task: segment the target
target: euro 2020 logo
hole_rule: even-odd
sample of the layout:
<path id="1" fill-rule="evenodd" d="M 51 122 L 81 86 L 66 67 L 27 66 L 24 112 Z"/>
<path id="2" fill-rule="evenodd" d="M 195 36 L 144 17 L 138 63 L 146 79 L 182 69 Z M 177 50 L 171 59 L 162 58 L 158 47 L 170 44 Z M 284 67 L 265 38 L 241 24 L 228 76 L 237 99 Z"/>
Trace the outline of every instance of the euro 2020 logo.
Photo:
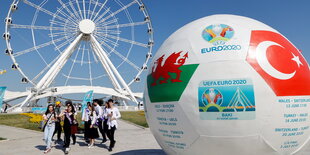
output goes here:
<path id="1" fill-rule="evenodd" d="M 205 28 L 202 33 L 202 37 L 207 41 L 215 46 L 219 45 L 223 45 L 228 41 L 234 36 L 234 32 L 233 28 L 227 25 L 223 24 L 216 24 L 214 25 L 210 25 Z"/>

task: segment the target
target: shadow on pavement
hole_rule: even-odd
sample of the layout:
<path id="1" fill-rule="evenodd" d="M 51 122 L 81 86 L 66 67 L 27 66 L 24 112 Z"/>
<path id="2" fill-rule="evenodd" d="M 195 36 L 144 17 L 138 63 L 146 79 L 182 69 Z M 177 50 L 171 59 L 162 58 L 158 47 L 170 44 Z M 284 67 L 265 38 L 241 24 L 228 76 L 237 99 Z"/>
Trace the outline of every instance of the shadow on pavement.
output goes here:
<path id="1" fill-rule="evenodd" d="M 85 142 L 84 141 L 82 142 L 77 141 L 76 143 L 80 146 L 87 146 L 89 145 Z"/>
<path id="2" fill-rule="evenodd" d="M 38 145 L 34 147 L 38 149 L 40 150 L 43 151 L 46 149 L 46 145 Z"/>
<path id="3" fill-rule="evenodd" d="M 113 155 L 166 155 L 163 150 L 159 149 L 145 149 L 141 150 L 132 150 L 120 152 L 112 154 Z"/>

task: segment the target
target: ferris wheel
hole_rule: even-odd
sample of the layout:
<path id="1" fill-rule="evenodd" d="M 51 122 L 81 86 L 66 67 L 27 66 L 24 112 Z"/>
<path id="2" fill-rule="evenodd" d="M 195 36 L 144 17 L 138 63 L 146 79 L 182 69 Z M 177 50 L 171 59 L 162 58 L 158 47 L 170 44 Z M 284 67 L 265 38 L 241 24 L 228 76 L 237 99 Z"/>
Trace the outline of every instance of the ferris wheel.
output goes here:
<path id="1" fill-rule="evenodd" d="M 34 0 L 14 0 L 9 9 L 5 22 L 5 31 L 2 37 L 5 39 L 7 48 L 5 52 L 12 60 L 12 69 L 20 72 L 21 78 L 21 82 L 31 86 L 31 92 L 20 106 L 21 107 L 36 96 L 52 89 L 51 88 L 58 86 L 84 85 L 87 86 L 102 86 L 112 88 L 118 92 L 127 96 L 133 101 L 138 103 L 131 89 L 131 87 L 141 80 L 141 76 L 147 68 L 148 61 L 152 56 L 152 48 L 154 44 L 153 37 L 153 30 L 149 16 L 145 6 L 141 0 L 44 0 L 40 1 Z"/>

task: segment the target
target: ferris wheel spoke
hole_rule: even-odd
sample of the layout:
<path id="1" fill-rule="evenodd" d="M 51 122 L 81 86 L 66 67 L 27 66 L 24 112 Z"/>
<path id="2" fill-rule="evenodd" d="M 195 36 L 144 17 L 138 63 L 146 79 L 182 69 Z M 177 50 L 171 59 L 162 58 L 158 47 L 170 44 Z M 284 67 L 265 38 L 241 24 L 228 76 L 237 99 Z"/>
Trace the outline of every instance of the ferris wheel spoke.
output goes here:
<path id="1" fill-rule="evenodd" d="M 46 65 L 48 65 L 48 64 L 42 55 L 37 49 L 36 52 L 37 52 L 39 56 Z"/>
<path id="2" fill-rule="evenodd" d="M 64 46 L 72 41 L 73 41 L 74 37 L 71 38 L 62 43 L 57 46 L 55 46 L 54 50 L 59 50 Z"/>
<path id="3" fill-rule="evenodd" d="M 51 65 L 55 62 L 56 62 L 56 60 L 60 57 L 60 53 L 56 58 L 47 65 L 46 65 L 44 69 L 39 72 L 39 74 L 34 77 L 31 81 L 36 81 L 38 77 L 39 78 L 47 69 L 49 69 Z"/>
<path id="4" fill-rule="evenodd" d="M 74 59 L 69 71 L 68 76 L 66 79 L 65 84 L 66 87 L 69 79 L 69 77 L 70 77 L 74 66 L 77 59 L 77 57 L 79 53 L 81 45 L 79 45 L 79 46 Z"/>
<path id="5" fill-rule="evenodd" d="M 62 6 L 70 15 L 72 17 L 76 19 L 74 20 L 78 20 L 78 19 L 73 13 L 67 6 L 66 4 L 61 1 L 63 0 L 58 0 L 58 1 Z"/>
<path id="6" fill-rule="evenodd" d="M 19 52 L 13 54 L 14 57 L 17 57 L 25 54 L 36 50 L 50 45 L 52 44 L 63 40 L 67 38 L 64 37 L 60 37 L 62 38 L 58 38 L 58 39 L 47 42 L 33 47 Z"/>
<path id="7" fill-rule="evenodd" d="M 117 23 L 118 22 L 118 18 L 114 18 L 114 19 L 107 21 L 101 24 L 99 27 L 102 27 L 113 23 Z"/>
<path id="8" fill-rule="evenodd" d="M 63 73 L 62 74 L 63 76 L 70 79 L 79 80 L 89 81 L 89 78 L 83 78 L 79 77 L 69 76 Z"/>
<path id="9" fill-rule="evenodd" d="M 81 20 L 83 18 L 81 17 L 80 16 L 78 13 L 71 0 L 69 2 L 69 4 L 70 6 L 74 13 L 74 14 L 77 18 Z"/>
<path id="10" fill-rule="evenodd" d="M 90 0 L 88 8 L 87 17 L 88 20 L 90 16 L 91 4 L 92 6 L 92 0 Z"/>
<path id="11" fill-rule="evenodd" d="M 112 17 L 113 16 L 114 16 L 126 9 L 136 3 L 136 0 L 135 0 L 130 3 L 124 6 L 118 10 L 114 12 L 113 12 L 109 15 L 99 21 L 99 23 L 103 22 Z"/>
<path id="12" fill-rule="evenodd" d="M 53 37 L 65 35 L 69 34 L 73 35 L 74 33 L 75 32 L 77 31 L 63 31 L 61 32 L 57 32 L 49 34 L 48 33 L 49 37 Z"/>
<path id="13" fill-rule="evenodd" d="M 108 8 L 98 17 L 96 18 L 98 19 L 94 18 L 94 20 L 95 24 L 96 23 L 100 20 L 110 11 L 110 7 Z"/>
<path id="14" fill-rule="evenodd" d="M 10 24 L 11 28 L 20 29 L 33 29 L 48 30 L 64 30 L 64 29 L 63 27 L 59 27 L 43 26 L 27 25 L 11 24 L 11 26 Z"/>
<path id="15" fill-rule="evenodd" d="M 51 24 L 65 27 L 67 25 L 63 22 L 52 20 L 50 20 L 50 22 Z"/>
<path id="16" fill-rule="evenodd" d="M 106 4 L 108 0 L 104 0 L 106 1 L 102 4 L 101 4 L 100 8 L 94 17 L 93 19 L 92 17 L 92 21 L 94 19 L 96 19 L 96 18 L 99 14 L 103 8 Z"/>
<path id="17" fill-rule="evenodd" d="M 98 34 L 114 34 L 118 35 L 121 34 L 121 31 L 117 30 L 103 30 L 95 32 Z"/>
<path id="18" fill-rule="evenodd" d="M 147 22 L 145 21 L 141 22 L 136 22 L 123 24 L 119 24 L 115 25 L 106 26 L 104 27 L 108 29 L 115 28 L 126 27 L 135 26 L 147 24 Z"/>
<path id="19" fill-rule="evenodd" d="M 109 45 L 104 42 L 106 41 L 103 41 L 99 43 L 106 47 L 110 50 L 110 53 L 107 54 L 113 53 L 119 57 L 124 61 L 130 65 L 135 69 L 138 71 L 140 71 L 140 68 L 131 61 L 126 57 L 124 56 L 119 52 L 113 48 Z"/>
<path id="20" fill-rule="evenodd" d="M 92 19 L 93 16 L 97 6 L 98 6 L 98 1 L 100 0 L 97 0 L 95 3 L 95 5 L 93 9 L 90 17 L 88 18 L 91 19 Z"/>
<path id="21" fill-rule="evenodd" d="M 96 57 L 94 52 L 91 52 L 94 60 L 96 64 L 97 62 L 98 64 L 98 60 L 97 57 Z"/>
<path id="22" fill-rule="evenodd" d="M 127 58 L 121 54 L 121 53 L 114 49 L 115 50 L 110 51 L 119 57 L 125 62 L 129 64 L 131 66 L 138 71 L 142 70 L 141 69 L 131 61 Z"/>
<path id="23" fill-rule="evenodd" d="M 35 4 L 30 2 L 27 0 L 23 0 L 24 3 L 30 6 L 35 8 L 40 11 L 45 13 L 51 16 L 59 19 L 63 21 L 66 21 L 66 19 L 62 17 L 58 16 L 47 10 Z"/>
<path id="24" fill-rule="evenodd" d="M 69 16 L 68 14 L 63 11 L 59 9 L 57 12 L 58 12 L 68 19 L 70 22 L 70 24 L 77 25 L 77 23 L 78 19 L 75 18 L 73 14 Z"/>
<path id="25" fill-rule="evenodd" d="M 127 39 L 120 37 L 107 34 L 105 34 L 106 37 L 111 38 L 116 40 L 120 40 L 120 41 L 128 43 L 137 45 L 143 47 L 147 48 L 149 46 L 146 44 L 142 43 L 132 40 Z"/>
<path id="26" fill-rule="evenodd" d="M 109 76 L 106 74 L 101 75 L 96 77 L 93 77 L 92 80 L 96 80 L 101 78 L 104 77 Z"/>
<path id="27" fill-rule="evenodd" d="M 78 12 L 80 15 L 81 19 L 84 19 L 82 13 L 82 11 L 80 7 L 79 2 L 80 1 L 76 0 L 76 4 L 78 8 Z"/>
<path id="28" fill-rule="evenodd" d="M 118 47 L 119 46 L 118 42 L 113 41 L 107 38 L 101 37 L 100 37 L 97 35 L 95 35 L 97 39 L 98 38 L 101 42 L 99 43 L 107 43 L 111 44 L 115 47 Z"/>
<path id="29" fill-rule="evenodd" d="M 86 9 L 85 0 L 83 0 L 82 3 L 83 3 L 83 7 L 84 19 L 86 19 Z"/>

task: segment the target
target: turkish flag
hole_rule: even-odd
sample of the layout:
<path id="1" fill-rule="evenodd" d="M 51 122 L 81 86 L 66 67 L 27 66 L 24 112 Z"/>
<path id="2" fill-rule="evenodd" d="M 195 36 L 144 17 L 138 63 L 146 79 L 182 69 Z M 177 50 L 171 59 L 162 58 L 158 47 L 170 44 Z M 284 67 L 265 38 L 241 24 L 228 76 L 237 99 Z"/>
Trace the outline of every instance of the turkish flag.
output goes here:
<path id="1" fill-rule="evenodd" d="M 293 45 L 284 37 L 282 35 L 275 32 L 258 30 L 254 30 L 251 34 L 250 46 L 246 60 L 259 74 L 266 82 L 274 92 L 278 96 L 295 96 L 310 95 L 310 73 L 308 64 L 297 48 Z"/>

